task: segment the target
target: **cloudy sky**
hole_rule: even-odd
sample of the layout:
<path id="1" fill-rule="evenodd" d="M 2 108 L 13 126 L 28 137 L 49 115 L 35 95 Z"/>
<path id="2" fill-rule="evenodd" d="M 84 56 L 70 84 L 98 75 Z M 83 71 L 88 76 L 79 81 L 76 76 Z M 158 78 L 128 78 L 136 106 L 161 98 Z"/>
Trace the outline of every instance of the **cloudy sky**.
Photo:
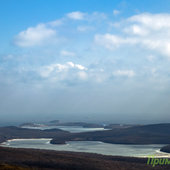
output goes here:
<path id="1" fill-rule="evenodd" d="M 128 122 L 135 123 L 161 122 L 170 121 L 170 10 L 170 0 L 144 0 L 140 1 L 136 0 L 64 0 L 60 1 L 52 0 L 47 1 L 37 0 L 1 0 L 0 5 L 0 113 L 1 121 L 34 120 L 49 120 L 54 119 L 98 121 Z"/>

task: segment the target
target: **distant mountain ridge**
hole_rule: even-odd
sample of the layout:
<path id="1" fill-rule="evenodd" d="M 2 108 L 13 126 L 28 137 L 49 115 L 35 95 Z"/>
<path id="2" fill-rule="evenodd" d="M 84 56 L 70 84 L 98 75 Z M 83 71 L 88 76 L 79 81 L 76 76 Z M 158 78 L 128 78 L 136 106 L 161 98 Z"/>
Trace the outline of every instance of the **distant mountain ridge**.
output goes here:
<path id="1" fill-rule="evenodd" d="M 165 123 L 167 124 L 160 124 L 142 125 L 132 126 L 124 128 L 118 128 L 118 127 L 110 130 L 100 131 L 86 132 L 76 133 L 72 133 L 58 129 L 39 130 L 37 129 L 29 129 L 12 126 L 6 127 L 1 127 L 0 130 L 0 141 L 1 143 L 9 139 L 20 138 L 52 138 L 51 143 L 54 144 L 63 144 L 67 141 L 99 141 L 108 143 L 119 144 L 170 144 L 170 123 Z"/>
<path id="2" fill-rule="evenodd" d="M 89 140 L 96 141 L 100 141 L 108 143 L 121 144 L 170 144 L 170 124 L 168 123 L 164 124 L 157 124 L 147 125 L 135 126 L 127 128 L 117 128 L 110 130 L 103 131 L 89 132 L 79 133 L 73 134 L 71 133 L 62 138 L 58 139 L 64 143 L 67 141 L 91 141 Z M 54 139 L 50 142 L 54 144 L 57 142 L 58 143 L 57 138 L 52 138 Z"/>

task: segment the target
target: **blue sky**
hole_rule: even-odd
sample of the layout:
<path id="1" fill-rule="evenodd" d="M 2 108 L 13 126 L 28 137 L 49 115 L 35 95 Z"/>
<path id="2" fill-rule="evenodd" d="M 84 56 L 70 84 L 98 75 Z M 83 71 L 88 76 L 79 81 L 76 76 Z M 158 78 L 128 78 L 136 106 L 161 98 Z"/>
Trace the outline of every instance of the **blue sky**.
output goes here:
<path id="1" fill-rule="evenodd" d="M 37 0 L 1 0 L 0 5 L 0 92 L 0 108 L 1 120 L 8 121 L 25 120 L 23 119 L 33 120 L 41 117 L 42 120 L 59 118 L 66 119 L 96 121 L 98 120 L 103 121 L 111 120 L 115 122 L 128 122 L 132 123 L 137 122 L 159 122 L 170 121 L 167 118 L 170 108 L 170 69 L 169 65 L 170 61 L 170 0 L 144 0 L 140 1 L 136 0 L 107 0 L 103 1 L 91 0 L 65 0 L 61 1 L 51 0 L 47 1 Z"/>

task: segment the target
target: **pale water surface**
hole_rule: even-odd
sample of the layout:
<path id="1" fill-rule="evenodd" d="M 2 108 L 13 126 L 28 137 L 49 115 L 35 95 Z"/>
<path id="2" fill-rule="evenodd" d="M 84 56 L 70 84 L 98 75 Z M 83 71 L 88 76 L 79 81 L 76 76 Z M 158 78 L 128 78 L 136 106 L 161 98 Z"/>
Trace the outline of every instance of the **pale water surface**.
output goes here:
<path id="1" fill-rule="evenodd" d="M 99 128 L 86 128 L 79 126 L 50 126 L 36 127 L 27 126 L 23 126 L 22 128 L 35 129 L 45 130 L 46 129 L 59 129 L 71 132 L 72 133 L 84 132 L 99 131 L 107 130 L 109 129 Z"/>
<path id="2" fill-rule="evenodd" d="M 75 141 L 69 142 L 66 144 L 60 145 L 56 145 L 50 144 L 50 139 L 13 139 L 15 140 L 10 140 L 2 144 L 5 146 L 17 148 L 30 148 L 45 149 L 61 151 L 69 151 L 82 152 L 86 152 L 97 153 L 107 155 L 129 156 L 135 156 L 140 157 L 144 156 L 153 155 L 169 156 L 170 155 L 159 151 L 162 146 L 165 146 L 163 145 L 158 144 L 146 145 L 130 145 L 114 144 L 110 144 L 101 142 L 93 141 Z"/>
<path id="3" fill-rule="evenodd" d="M 50 144 L 50 139 L 15 139 L 13 140 L 7 140 L 9 141 L 3 143 L 2 146 L 8 147 L 21 148 L 27 148 L 44 149 L 62 151 L 67 151 L 84 152 L 97 153 L 106 155 L 129 156 L 135 156 L 140 157 L 152 155 L 163 156 L 170 156 L 170 154 L 160 152 L 160 148 L 165 145 L 158 144 L 146 145 L 135 145 L 111 144 L 95 141 L 71 141 L 66 143 L 68 144 L 58 145 Z M 82 132 L 107 130 L 108 129 L 100 128 L 85 128 L 78 126 L 52 126 L 36 127 L 32 127 L 26 126 L 23 128 L 38 129 L 44 130 L 47 129 L 51 129 L 56 128 L 68 131 L 73 133 Z"/>

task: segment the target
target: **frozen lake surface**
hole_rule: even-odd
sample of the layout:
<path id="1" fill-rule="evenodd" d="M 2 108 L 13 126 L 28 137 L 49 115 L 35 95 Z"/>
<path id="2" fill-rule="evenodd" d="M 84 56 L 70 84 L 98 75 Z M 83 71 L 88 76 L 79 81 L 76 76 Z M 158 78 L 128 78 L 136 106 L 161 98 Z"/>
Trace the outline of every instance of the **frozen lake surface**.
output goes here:
<path id="1" fill-rule="evenodd" d="M 22 128 L 35 129 L 45 130 L 46 129 L 59 129 L 71 132 L 72 133 L 84 132 L 99 131 L 107 130 L 109 129 L 99 128 L 86 128 L 79 126 L 50 126 L 36 127 L 27 126 L 23 126 Z"/>
<path id="2" fill-rule="evenodd" d="M 163 145 L 158 144 L 146 145 L 131 145 L 115 144 L 111 144 L 95 141 L 71 141 L 66 144 L 60 145 L 49 144 L 51 139 L 15 139 L 13 140 L 8 140 L 7 142 L 3 143 L 3 146 L 5 146 L 17 148 L 29 148 L 44 149 L 62 151 L 67 151 L 84 152 L 97 153 L 106 155 L 123 156 L 135 156 L 140 157 L 152 155 L 168 156 L 170 155 L 159 151 L 162 146 L 165 146 Z"/>

